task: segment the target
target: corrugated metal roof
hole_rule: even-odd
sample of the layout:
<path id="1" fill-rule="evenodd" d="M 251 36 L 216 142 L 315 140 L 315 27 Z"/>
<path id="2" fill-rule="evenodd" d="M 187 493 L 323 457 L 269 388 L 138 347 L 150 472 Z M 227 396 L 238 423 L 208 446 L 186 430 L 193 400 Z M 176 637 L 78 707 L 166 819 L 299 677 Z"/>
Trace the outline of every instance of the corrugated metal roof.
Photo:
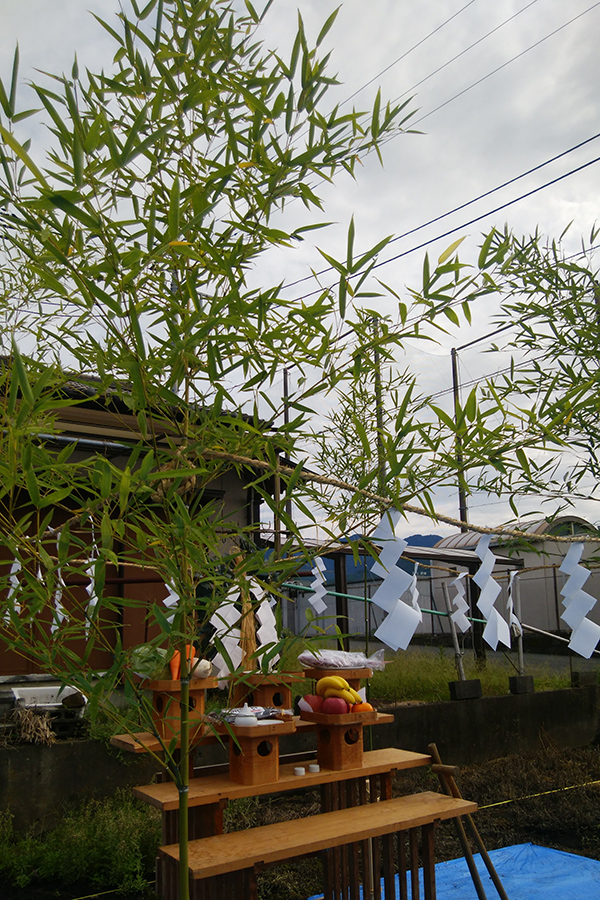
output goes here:
<path id="1" fill-rule="evenodd" d="M 576 516 L 558 516 L 552 519 L 540 519 L 527 522 L 510 523 L 509 527 L 540 536 L 540 540 L 545 536 L 549 537 L 553 534 L 560 533 L 569 533 L 569 526 L 573 527 L 570 533 L 574 534 L 583 533 L 592 533 L 596 530 L 592 524 L 583 518 Z M 448 536 L 440 540 L 435 546 L 440 549 L 474 549 L 481 536 L 478 532 L 467 531 Z M 491 542 L 492 546 L 498 545 L 499 539 L 494 536 Z"/>

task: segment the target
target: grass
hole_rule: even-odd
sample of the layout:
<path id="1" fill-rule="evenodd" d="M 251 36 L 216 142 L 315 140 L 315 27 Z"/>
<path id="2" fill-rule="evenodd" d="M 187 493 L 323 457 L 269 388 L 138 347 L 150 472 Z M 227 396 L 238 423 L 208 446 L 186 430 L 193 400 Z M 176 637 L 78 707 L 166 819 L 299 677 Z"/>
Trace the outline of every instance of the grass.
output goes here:
<path id="1" fill-rule="evenodd" d="M 1 896 L 18 900 L 52 900 L 75 896 L 87 899 L 94 892 L 126 893 L 137 900 L 150 900 L 155 896 L 148 882 L 152 880 L 154 857 L 160 838 L 159 812 L 134 802 L 126 790 L 110 800 L 87 802 L 67 815 L 56 830 L 45 835 L 15 836 L 8 815 L 0 815 L 0 872 Z M 597 746 L 559 751 L 547 741 L 545 748 L 529 758 L 516 755 L 461 769 L 458 782 L 464 796 L 479 803 L 476 822 L 488 850 L 528 841 L 600 859 L 600 831 L 597 812 L 600 787 L 600 754 Z M 231 803 L 226 810 L 226 830 L 238 830 L 319 813 L 319 792 L 304 792 L 258 799 L 253 797 Z M 318 858 L 268 868 L 259 879 L 259 900 L 302 900 L 321 891 L 323 875 Z M 393 796 L 437 788 L 437 780 L 428 770 L 416 769 L 399 773 L 394 781 Z M 436 860 L 453 858 L 463 855 L 451 825 L 442 823 L 436 833 Z"/>
<path id="2" fill-rule="evenodd" d="M 49 832 L 41 834 L 32 829 L 22 836 L 13 831 L 11 815 L 0 812 L 0 881 L 5 887 L 35 889 L 49 885 L 66 890 L 76 885 L 82 894 L 94 891 L 114 891 L 125 894 L 134 892 L 139 896 L 153 896 L 148 886 L 153 881 L 156 849 L 160 842 L 161 829 L 159 812 L 134 800 L 129 790 L 122 790 L 109 799 L 87 801 L 65 815 L 58 827 Z"/>
<path id="3" fill-rule="evenodd" d="M 436 649 L 413 649 L 409 652 L 386 653 L 387 664 L 384 671 L 374 673 L 370 683 L 370 698 L 376 702 L 393 703 L 410 701 L 435 702 L 449 699 L 448 681 L 457 680 L 453 649 L 440 647 Z M 474 660 L 466 654 L 463 660 L 466 677 L 481 680 L 483 696 L 494 696 L 509 693 L 509 676 L 517 674 L 514 666 L 508 658 L 500 654 L 488 659 L 484 669 L 477 668 Z M 536 691 L 555 690 L 571 687 L 569 672 L 554 672 L 546 662 L 537 662 L 534 656 L 528 656 L 526 672 L 534 677 Z"/>

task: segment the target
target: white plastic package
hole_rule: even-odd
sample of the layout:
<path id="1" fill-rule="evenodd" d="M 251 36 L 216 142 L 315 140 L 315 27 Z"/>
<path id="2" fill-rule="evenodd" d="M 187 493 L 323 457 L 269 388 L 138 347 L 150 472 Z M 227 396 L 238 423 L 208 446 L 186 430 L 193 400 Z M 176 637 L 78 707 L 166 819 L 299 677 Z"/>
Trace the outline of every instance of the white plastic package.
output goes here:
<path id="1" fill-rule="evenodd" d="M 379 650 L 367 658 L 363 652 L 351 652 L 325 649 L 316 651 L 303 651 L 298 657 L 298 662 L 302 668 L 320 668 L 324 669 L 337 668 L 369 668 L 375 671 L 381 671 L 385 668 L 384 649 Z"/>

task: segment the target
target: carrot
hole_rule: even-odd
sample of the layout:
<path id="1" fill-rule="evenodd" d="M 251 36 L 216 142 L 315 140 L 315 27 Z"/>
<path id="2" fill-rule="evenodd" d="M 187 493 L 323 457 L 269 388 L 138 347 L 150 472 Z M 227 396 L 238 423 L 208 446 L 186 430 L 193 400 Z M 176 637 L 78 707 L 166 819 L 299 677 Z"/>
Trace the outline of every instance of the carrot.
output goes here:
<path id="1" fill-rule="evenodd" d="M 171 671 L 172 680 L 179 680 L 181 676 L 181 655 L 179 650 L 175 650 L 169 664 Z M 190 670 L 193 666 L 193 662 L 195 658 L 196 652 L 195 648 L 193 644 L 188 644 L 186 647 L 186 657 L 188 661 L 188 666 Z"/>

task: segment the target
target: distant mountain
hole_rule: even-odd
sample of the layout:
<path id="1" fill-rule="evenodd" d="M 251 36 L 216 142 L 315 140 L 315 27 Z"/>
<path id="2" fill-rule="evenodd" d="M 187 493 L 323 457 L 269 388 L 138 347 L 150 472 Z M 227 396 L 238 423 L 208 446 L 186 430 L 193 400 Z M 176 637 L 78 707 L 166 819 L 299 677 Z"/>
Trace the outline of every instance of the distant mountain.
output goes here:
<path id="1" fill-rule="evenodd" d="M 433 534 L 415 534 L 404 538 L 408 545 L 413 545 L 423 547 L 431 547 L 436 545 L 442 538 L 442 536 Z"/>

